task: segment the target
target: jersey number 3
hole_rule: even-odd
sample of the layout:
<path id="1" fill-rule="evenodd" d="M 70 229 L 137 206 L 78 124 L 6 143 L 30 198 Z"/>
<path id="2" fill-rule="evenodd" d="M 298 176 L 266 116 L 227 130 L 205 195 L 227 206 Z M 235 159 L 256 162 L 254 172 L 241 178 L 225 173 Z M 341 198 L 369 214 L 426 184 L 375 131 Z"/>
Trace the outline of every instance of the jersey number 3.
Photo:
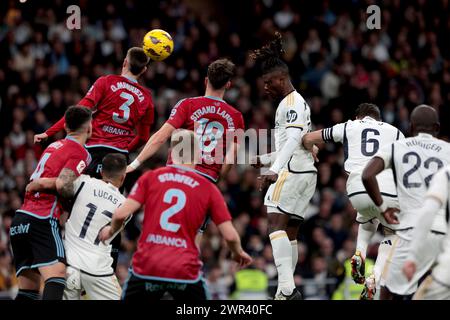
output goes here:
<path id="1" fill-rule="evenodd" d="M 186 201 L 186 194 L 182 190 L 178 189 L 170 189 L 165 192 L 163 199 L 163 203 L 171 204 L 175 197 L 176 202 L 170 207 L 162 212 L 160 219 L 160 225 L 162 229 L 171 232 L 176 232 L 180 229 L 181 225 L 169 222 L 170 218 L 178 213 L 185 207 Z"/>
<path id="2" fill-rule="evenodd" d="M 126 100 L 119 108 L 119 110 L 123 111 L 122 117 L 119 113 L 115 112 L 113 113 L 113 117 L 112 117 L 114 121 L 121 124 L 127 122 L 130 116 L 130 105 L 134 103 L 134 99 L 133 95 L 130 94 L 125 92 L 120 92 L 120 97 Z"/>

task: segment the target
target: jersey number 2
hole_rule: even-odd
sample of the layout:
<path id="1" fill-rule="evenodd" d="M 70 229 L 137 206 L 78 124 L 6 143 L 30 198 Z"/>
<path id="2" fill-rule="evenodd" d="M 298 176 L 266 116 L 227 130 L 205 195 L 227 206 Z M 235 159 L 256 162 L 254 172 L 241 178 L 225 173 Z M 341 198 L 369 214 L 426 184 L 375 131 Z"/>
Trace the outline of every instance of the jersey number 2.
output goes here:
<path id="1" fill-rule="evenodd" d="M 160 219 L 160 225 L 162 229 L 171 232 L 176 232 L 180 229 L 181 225 L 169 222 L 170 218 L 180 212 L 184 207 L 186 203 L 186 194 L 182 190 L 178 189 L 168 189 L 164 195 L 163 200 L 164 203 L 171 204 L 174 197 L 177 201 L 170 207 L 162 212 Z"/>
<path id="2" fill-rule="evenodd" d="M 123 116 L 116 112 L 113 113 L 113 117 L 112 117 L 114 121 L 121 124 L 126 122 L 129 118 L 130 114 L 130 105 L 134 103 L 134 99 L 133 95 L 130 94 L 125 92 L 120 93 L 120 97 L 126 100 L 119 108 L 119 110 L 123 111 Z"/>

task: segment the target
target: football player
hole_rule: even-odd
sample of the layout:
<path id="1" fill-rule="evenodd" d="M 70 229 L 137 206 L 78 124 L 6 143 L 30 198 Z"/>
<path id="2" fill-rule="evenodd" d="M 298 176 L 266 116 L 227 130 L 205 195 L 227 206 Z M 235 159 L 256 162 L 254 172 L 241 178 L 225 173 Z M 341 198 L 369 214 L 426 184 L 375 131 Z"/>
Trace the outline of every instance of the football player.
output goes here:
<path id="1" fill-rule="evenodd" d="M 258 156 L 255 167 L 270 166 L 269 171 L 260 177 L 262 187 L 270 184 L 265 197 L 265 203 L 267 207 L 269 223 L 269 237 L 271 242 L 275 264 L 278 272 L 278 288 L 274 299 L 281 300 L 301 299 L 301 294 L 295 287 L 293 273 L 298 260 L 297 237 L 300 224 L 304 219 L 305 212 L 315 191 L 317 176 L 317 170 L 314 165 L 314 158 L 311 152 L 305 149 L 301 143 L 303 135 L 310 131 L 311 126 L 309 106 L 303 98 L 294 88 L 290 80 L 288 66 L 282 61 L 281 56 L 283 52 L 281 35 L 277 32 L 276 39 L 260 49 L 255 51 L 252 57 L 261 64 L 264 89 L 269 96 L 275 99 L 281 100 L 276 111 L 275 122 L 275 152 L 270 154 Z"/>
<path id="2" fill-rule="evenodd" d="M 66 260 L 64 248 L 59 229 L 59 218 L 63 211 L 60 197 L 68 197 L 74 180 L 86 169 L 90 161 L 90 156 L 84 146 L 92 131 L 92 114 L 90 110 L 84 107 L 72 106 L 65 112 L 65 128 L 68 133 L 66 137 L 51 144 L 45 149 L 30 180 L 34 181 L 40 178 L 57 178 L 55 183 L 59 196 L 49 190 L 33 191 L 29 189 L 26 193 L 23 205 L 16 211 L 10 231 L 10 236 L 19 288 L 16 300 L 33 299 L 38 299 L 41 279 L 45 282 L 42 299 L 47 300 L 62 300 L 65 284 Z"/>
<path id="3" fill-rule="evenodd" d="M 395 226 L 395 234 L 390 252 L 381 276 L 384 280 L 384 284 L 381 288 L 380 299 L 404 298 L 410 296 L 416 291 L 418 282 L 431 267 L 440 249 L 440 245 L 447 229 L 443 210 L 436 215 L 432 227 L 425 240 L 427 249 L 417 266 L 417 271 L 410 282 L 401 271 L 410 251 L 412 238 L 417 218 L 416 209 L 421 207 L 425 198 L 426 191 L 433 174 L 446 165 L 450 163 L 450 144 L 436 138 L 440 127 L 437 113 L 431 106 L 421 105 L 415 108 L 411 114 L 411 132 L 413 136 L 384 146 L 368 163 L 362 173 L 362 180 L 367 192 L 387 222 Z M 381 195 L 379 186 L 376 176 L 386 169 L 392 169 L 396 185 L 399 205 L 400 210 L 391 206 Z"/>
<path id="4" fill-rule="evenodd" d="M 325 142 L 342 143 L 344 148 L 344 169 L 348 173 L 347 186 L 347 194 L 353 206 L 358 212 L 356 220 L 359 224 L 355 255 L 351 258 L 352 276 L 356 283 L 366 283 L 362 296 L 363 299 L 373 299 L 376 290 L 380 285 L 381 272 L 392 244 L 392 227 L 384 219 L 376 206 L 367 194 L 361 180 L 362 171 L 367 163 L 379 150 L 381 146 L 392 143 L 397 140 L 404 138 L 403 134 L 396 128 L 387 123 L 381 121 L 380 109 L 374 104 L 364 103 L 358 106 L 355 113 L 355 120 L 337 124 L 332 127 L 308 133 L 303 137 L 303 144 L 305 148 L 312 151 L 314 145 Z M 380 221 L 384 229 L 385 238 L 379 246 L 377 260 L 373 270 L 373 276 L 366 282 L 365 275 L 364 260 L 366 256 L 366 251 L 370 240 L 376 232 Z M 397 194 L 391 169 L 383 171 L 376 177 L 382 189 L 381 194 L 390 207 L 398 207 Z M 376 282 L 374 287 L 373 280 Z"/>
<path id="5" fill-rule="evenodd" d="M 133 257 L 129 278 L 124 286 L 123 295 L 124 300 L 140 299 L 153 300 L 160 299 L 167 291 L 176 299 L 187 301 L 204 300 L 208 298 L 201 270 L 202 263 L 199 259 L 199 251 L 195 241 L 196 234 L 208 213 L 227 243 L 232 253 L 232 257 L 243 267 L 251 263 L 252 259 L 241 247 L 239 235 L 232 224 L 231 217 L 224 200 L 218 188 L 195 169 L 196 152 L 183 152 L 183 160 L 175 151 L 180 139 L 195 144 L 197 143 L 192 131 L 184 130 L 175 134 L 173 138 L 172 164 L 146 173 L 139 179 L 122 206 L 115 211 L 111 225 L 106 227 L 101 231 L 100 240 L 107 240 L 118 231 L 126 218 L 144 205 L 145 209 L 142 230 L 137 249 Z"/>

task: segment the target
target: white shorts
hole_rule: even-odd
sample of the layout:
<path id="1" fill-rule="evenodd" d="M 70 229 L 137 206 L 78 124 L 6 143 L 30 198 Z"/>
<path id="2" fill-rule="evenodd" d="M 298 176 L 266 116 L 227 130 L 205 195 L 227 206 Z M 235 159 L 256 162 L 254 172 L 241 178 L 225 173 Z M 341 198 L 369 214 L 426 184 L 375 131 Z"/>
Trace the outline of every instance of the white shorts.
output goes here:
<path id="1" fill-rule="evenodd" d="M 416 292 L 413 297 L 413 300 L 450 300 L 450 287 L 436 281 L 430 274 L 421 284 Z"/>
<path id="2" fill-rule="evenodd" d="M 433 232 L 429 232 L 426 241 L 427 250 L 423 252 L 422 258 L 418 262 L 416 272 L 411 281 L 409 282 L 401 270 L 409 255 L 411 241 L 405 239 L 409 239 L 413 230 L 411 229 L 405 231 L 398 231 L 394 237 L 392 247 L 388 255 L 381 277 L 381 281 L 384 282 L 384 286 L 392 293 L 400 295 L 409 295 L 414 293 L 417 289 L 419 280 L 430 270 L 440 251 L 441 243 L 444 237 L 444 234 L 438 234 Z"/>
<path id="3" fill-rule="evenodd" d="M 85 300 L 120 300 L 122 290 L 115 275 L 105 276 L 92 276 L 82 272 L 68 265 L 66 273 L 66 286 L 63 298 L 65 300 L 80 300 L 84 290 L 86 293 Z"/>
<path id="4" fill-rule="evenodd" d="M 388 224 L 377 207 L 368 194 L 364 192 L 349 194 L 349 199 L 353 207 L 357 212 L 356 222 L 361 223 L 366 223 L 370 221 L 375 218 L 379 220 L 382 225 L 392 229 L 396 229 Z M 388 207 L 399 208 L 398 199 L 397 197 L 382 195 L 383 201 Z"/>
<path id="5" fill-rule="evenodd" d="M 269 187 L 266 194 L 264 203 L 268 208 L 268 212 L 279 212 L 290 215 L 296 218 L 304 219 L 306 210 L 315 191 L 317 180 L 317 175 L 315 172 L 307 173 L 292 173 L 284 169 L 279 175 L 277 181 Z"/>

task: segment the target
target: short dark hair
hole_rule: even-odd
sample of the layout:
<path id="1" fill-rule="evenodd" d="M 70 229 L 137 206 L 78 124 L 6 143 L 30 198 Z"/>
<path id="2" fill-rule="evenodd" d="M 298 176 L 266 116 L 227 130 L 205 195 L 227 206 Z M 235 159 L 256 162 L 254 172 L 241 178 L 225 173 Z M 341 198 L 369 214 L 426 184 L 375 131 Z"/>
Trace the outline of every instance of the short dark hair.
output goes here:
<path id="1" fill-rule="evenodd" d="M 128 62 L 129 64 L 129 68 L 130 72 L 134 75 L 138 75 L 142 72 L 149 62 L 149 58 L 145 53 L 143 49 L 139 47 L 133 47 L 128 50 L 127 55 Z"/>
<path id="2" fill-rule="evenodd" d="M 234 63 L 227 59 L 220 59 L 213 62 L 208 66 L 207 75 L 209 81 L 213 87 L 213 88 L 217 90 L 223 88 L 231 79 L 234 75 L 235 71 L 235 67 Z"/>
<path id="3" fill-rule="evenodd" d="M 85 107 L 81 106 L 70 106 L 66 111 L 64 116 L 67 129 L 70 131 L 77 131 L 81 128 L 88 122 L 92 120 L 92 114 L 91 110 Z"/>
<path id="4" fill-rule="evenodd" d="M 284 53 L 285 52 L 283 48 L 282 37 L 279 32 L 275 32 L 274 39 L 270 42 L 259 49 L 253 51 L 253 53 L 249 56 L 254 59 L 256 63 L 260 65 L 261 69 L 263 75 L 275 71 L 280 71 L 286 74 L 289 74 L 289 70 L 287 65 L 281 58 Z"/>
<path id="5" fill-rule="evenodd" d="M 363 103 L 359 105 L 358 106 L 355 111 L 355 117 L 362 118 L 366 116 L 372 117 L 374 119 L 378 121 L 382 120 L 381 119 L 381 113 L 379 108 L 377 105 L 370 103 Z"/>
<path id="6" fill-rule="evenodd" d="M 125 172 L 127 165 L 127 159 L 124 154 L 116 153 L 110 153 L 112 154 L 107 154 L 102 160 L 102 173 L 108 177 L 113 178 L 117 177 L 121 175 Z"/>

